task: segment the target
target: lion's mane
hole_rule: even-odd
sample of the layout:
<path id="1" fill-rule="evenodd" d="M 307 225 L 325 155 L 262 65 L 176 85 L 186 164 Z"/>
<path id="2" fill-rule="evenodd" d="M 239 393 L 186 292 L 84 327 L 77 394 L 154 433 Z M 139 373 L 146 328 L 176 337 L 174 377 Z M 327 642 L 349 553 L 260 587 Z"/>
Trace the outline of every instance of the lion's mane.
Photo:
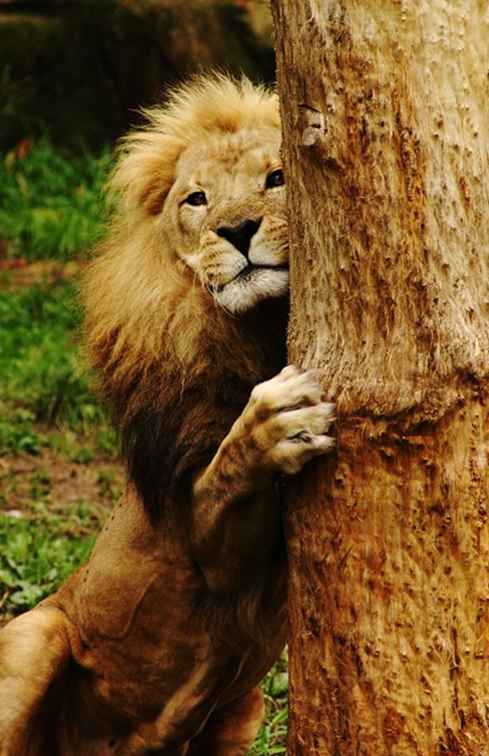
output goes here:
<path id="1" fill-rule="evenodd" d="M 258 122 L 276 129 L 280 127 L 277 96 L 244 80 L 238 82 L 216 75 L 193 81 L 175 91 L 164 106 L 144 111 L 148 124 L 125 137 L 118 148 L 116 164 L 108 186 L 112 212 L 105 239 L 100 245 L 82 280 L 82 297 L 86 313 L 84 336 L 88 361 L 99 372 L 101 389 L 112 408 L 121 433 L 130 475 L 148 511 L 154 516 L 165 506 L 172 483 L 180 481 L 185 471 L 207 463 L 247 399 L 253 385 L 276 372 L 284 362 L 285 307 L 281 308 L 277 325 L 277 304 L 263 303 L 256 312 L 234 319 L 217 307 L 210 297 L 202 297 L 201 285 L 163 246 L 154 224 L 174 180 L 177 161 L 185 148 L 208 137 L 252 128 Z"/>

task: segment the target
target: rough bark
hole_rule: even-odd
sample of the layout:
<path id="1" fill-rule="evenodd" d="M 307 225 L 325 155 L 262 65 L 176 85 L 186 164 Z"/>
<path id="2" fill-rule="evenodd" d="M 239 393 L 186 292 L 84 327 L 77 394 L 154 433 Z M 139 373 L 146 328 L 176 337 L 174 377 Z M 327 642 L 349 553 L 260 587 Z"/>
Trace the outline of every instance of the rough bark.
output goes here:
<path id="1" fill-rule="evenodd" d="M 487 519 L 489 496 L 489 237 L 488 174 L 489 137 L 488 56 L 489 16 L 485 2 L 466 0 L 273 0 L 291 227 L 291 290 L 290 361 L 319 370 L 328 396 L 338 404 L 338 450 L 336 459 L 311 466 L 293 489 L 286 526 L 290 556 L 291 674 L 290 755 L 345 754 L 412 756 L 489 754 L 489 535 Z"/>

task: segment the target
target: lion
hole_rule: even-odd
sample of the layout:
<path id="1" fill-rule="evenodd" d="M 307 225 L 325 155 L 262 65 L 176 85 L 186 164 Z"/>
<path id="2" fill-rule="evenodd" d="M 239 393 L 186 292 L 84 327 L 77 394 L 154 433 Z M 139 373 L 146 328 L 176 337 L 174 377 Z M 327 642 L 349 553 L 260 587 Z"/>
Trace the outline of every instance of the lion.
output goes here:
<path id="1" fill-rule="evenodd" d="M 281 527 L 280 476 L 299 472 L 307 461 L 332 449 L 333 409 L 312 374 L 285 364 L 288 303 L 288 254 L 285 183 L 280 157 L 280 119 L 276 94 L 249 82 L 212 74 L 176 88 L 166 104 L 146 111 L 147 123 L 122 141 L 110 185 L 113 209 L 108 231 L 83 279 L 82 294 L 86 312 L 85 337 L 87 356 L 100 375 L 100 387 L 119 424 L 128 470 L 127 489 L 101 533 L 90 558 L 56 593 L 6 626 L 0 633 L 0 753 L 4 756 L 130 756 L 153 753 L 176 756 L 241 756 L 247 752 L 261 725 L 265 705 L 258 684 L 282 651 L 286 638 L 286 557 Z"/>

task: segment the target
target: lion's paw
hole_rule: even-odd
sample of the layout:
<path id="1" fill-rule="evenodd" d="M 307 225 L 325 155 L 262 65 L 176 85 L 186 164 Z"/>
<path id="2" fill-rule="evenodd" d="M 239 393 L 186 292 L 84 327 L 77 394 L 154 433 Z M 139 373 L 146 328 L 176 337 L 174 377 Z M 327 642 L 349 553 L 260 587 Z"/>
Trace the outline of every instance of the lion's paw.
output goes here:
<path id="1" fill-rule="evenodd" d="M 293 366 L 288 366 L 272 379 L 257 385 L 253 390 L 248 404 L 242 416 L 243 423 L 249 436 L 252 448 L 258 452 L 259 466 L 263 468 L 281 471 L 288 474 L 298 473 L 306 462 L 315 457 L 326 453 L 334 447 L 334 439 L 326 434 L 334 420 L 334 404 L 322 401 L 323 397 L 322 389 L 311 371 L 302 371 Z"/>

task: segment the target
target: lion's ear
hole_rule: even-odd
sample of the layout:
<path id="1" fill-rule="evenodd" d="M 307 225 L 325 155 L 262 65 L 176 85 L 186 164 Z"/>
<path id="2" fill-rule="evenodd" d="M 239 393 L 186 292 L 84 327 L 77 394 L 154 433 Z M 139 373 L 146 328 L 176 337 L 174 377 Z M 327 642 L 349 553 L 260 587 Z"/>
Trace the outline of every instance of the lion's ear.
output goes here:
<path id="1" fill-rule="evenodd" d="M 150 130 L 131 133 L 121 144 L 115 169 L 109 183 L 109 192 L 120 206 L 123 213 L 132 213 L 142 208 L 148 215 L 156 215 L 161 211 L 165 199 L 175 179 L 176 162 L 185 146 L 181 140 Z"/>

